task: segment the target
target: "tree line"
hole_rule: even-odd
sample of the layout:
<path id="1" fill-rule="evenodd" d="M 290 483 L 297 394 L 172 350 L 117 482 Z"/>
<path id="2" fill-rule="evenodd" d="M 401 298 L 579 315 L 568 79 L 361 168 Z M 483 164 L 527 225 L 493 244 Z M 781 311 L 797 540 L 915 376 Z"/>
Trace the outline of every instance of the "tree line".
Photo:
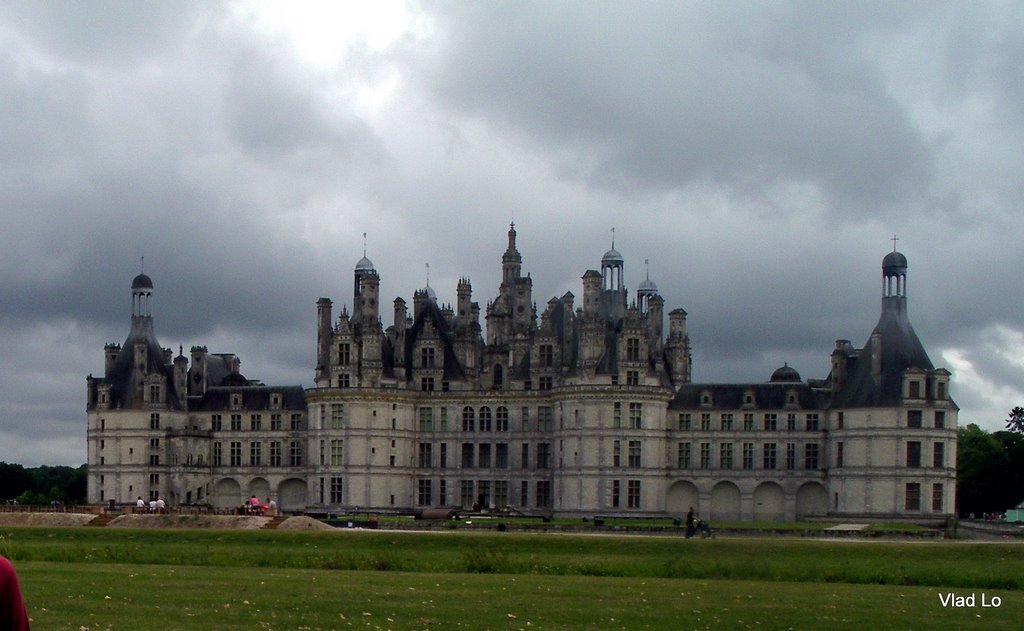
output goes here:
<path id="1" fill-rule="evenodd" d="M 1007 422 L 1007 430 L 988 433 L 972 423 L 958 430 L 957 477 L 957 503 L 959 515 L 964 518 L 972 514 L 979 517 L 987 513 L 1002 513 L 1021 504 L 1024 499 L 1024 426 L 1021 422 L 1024 417 L 1024 409 L 1015 408 Z"/>
<path id="2" fill-rule="evenodd" d="M 0 503 L 16 503 L 24 505 L 47 505 L 56 502 L 64 504 L 79 504 L 86 502 L 86 464 L 76 468 L 65 466 L 45 466 L 26 468 L 19 464 L 0 462 Z"/>

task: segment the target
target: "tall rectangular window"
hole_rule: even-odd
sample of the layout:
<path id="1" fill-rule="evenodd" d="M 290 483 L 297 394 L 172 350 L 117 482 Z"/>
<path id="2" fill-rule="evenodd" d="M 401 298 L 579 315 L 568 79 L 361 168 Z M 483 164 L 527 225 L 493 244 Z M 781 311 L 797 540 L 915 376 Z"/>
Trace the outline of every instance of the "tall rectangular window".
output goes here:
<path id="1" fill-rule="evenodd" d="M 242 443 L 239 441 L 234 441 L 230 443 L 230 466 L 241 466 L 242 454 Z"/>
<path id="2" fill-rule="evenodd" d="M 640 361 L 640 340 L 637 338 L 627 338 L 626 343 L 626 361 L 631 362 L 636 362 Z"/>
<path id="3" fill-rule="evenodd" d="M 435 382 L 434 377 L 421 377 L 421 391 L 428 392 L 434 391 L 435 387 Z"/>
<path id="4" fill-rule="evenodd" d="M 941 429 L 945 427 L 945 411 L 934 411 L 934 428 Z"/>
<path id="5" fill-rule="evenodd" d="M 688 469 L 693 465 L 691 460 L 692 456 L 691 452 L 692 446 L 690 442 L 680 442 L 678 445 L 678 468 L 683 469 Z"/>
<path id="6" fill-rule="evenodd" d="M 836 467 L 844 467 L 844 443 L 840 441 L 836 445 Z"/>
<path id="7" fill-rule="evenodd" d="M 474 445 L 471 443 L 462 443 L 462 457 L 461 464 L 462 468 L 474 468 Z"/>
<path id="8" fill-rule="evenodd" d="M 338 349 L 339 347 L 339 365 L 344 366 L 348 366 L 351 362 L 351 345 L 348 343 L 340 343 Z"/>
<path id="9" fill-rule="evenodd" d="M 805 444 L 804 464 L 804 468 L 808 470 L 819 469 L 819 445 L 815 443 Z"/>
<path id="10" fill-rule="evenodd" d="M 429 506 L 432 502 L 432 479 L 420 478 L 417 482 L 417 504 L 423 506 Z"/>
<path id="11" fill-rule="evenodd" d="M 615 440 L 613 443 L 613 467 L 621 467 L 621 441 Z"/>
<path id="12" fill-rule="evenodd" d="M 621 485 L 621 480 L 612 480 L 611 505 L 614 509 L 620 507 Z"/>
<path id="13" fill-rule="evenodd" d="M 538 431 L 552 431 L 552 423 L 553 419 L 552 408 L 547 406 L 538 407 Z"/>
<path id="14" fill-rule="evenodd" d="M 495 446 L 495 467 L 501 469 L 505 469 L 509 467 L 508 443 L 497 443 Z"/>
<path id="15" fill-rule="evenodd" d="M 271 414 L 271 431 L 277 431 L 282 430 L 282 414 Z M 218 415 L 217 419 L 218 431 L 220 428 L 220 419 Z"/>
<path id="16" fill-rule="evenodd" d="M 339 504 L 343 503 L 343 486 L 341 477 L 330 477 L 330 502 L 333 504 Z"/>
<path id="17" fill-rule="evenodd" d="M 744 413 L 743 418 L 743 431 L 754 431 L 754 413 Z"/>
<path id="18" fill-rule="evenodd" d="M 344 440 L 338 439 L 332 439 L 330 442 L 330 464 L 333 466 L 339 466 L 343 465 L 343 456 L 344 452 L 343 445 Z"/>
<path id="19" fill-rule="evenodd" d="M 743 469 L 754 469 L 754 444 L 748 442 L 743 444 L 743 450 L 742 459 Z"/>
<path id="20" fill-rule="evenodd" d="M 643 414 L 642 403 L 636 402 L 631 402 L 629 405 L 629 427 L 632 429 L 642 429 L 642 420 Z"/>
<path id="21" fill-rule="evenodd" d="M 504 406 L 499 406 L 495 412 L 495 431 L 500 432 L 509 432 L 509 415 L 508 408 Z"/>
<path id="22" fill-rule="evenodd" d="M 796 429 L 797 416 L 793 413 L 789 413 L 787 416 L 787 431 L 795 431 Z"/>
<path id="23" fill-rule="evenodd" d="M 909 468 L 917 468 L 921 466 L 921 443 L 918 441 L 908 441 L 906 447 L 906 466 Z"/>
<path id="24" fill-rule="evenodd" d="M 639 509 L 641 506 L 641 480 L 627 480 L 627 508 L 632 509 Z"/>
<path id="25" fill-rule="evenodd" d="M 806 431 L 819 431 L 820 428 L 819 415 L 816 413 L 812 414 L 806 414 Z"/>
<path id="26" fill-rule="evenodd" d="M 763 426 L 765 431 L 777 431 L 778 427 L 778 418 L 777 414 L 773 413 L 769 413 L 764 415 L 764 424 Z"/>
<path id="27" fill-rule="evenodd" d="M 908 410 L 907 415 L 907 428 L 922 428 L 922 410 Z"/>
<path id="28" fill-rule="evenodd" d="M 447 443 L 440 443 L 439 466 L 441 469 L 447 468 Z"/>
<path id="29" fill-rule="evenodd" d="M 488 406 L 480 407 L 479 414 L 479 431 L 484 432 L 492 432 L 492 415 L 491 410 Z"/>
<path id="30" fill-rule="evenodd" d="M 709 469 L 711 466 L 711 443 L 704 442 L 700 444 L 700 469 Z"/>
<path id="31" fill-rule="evenodd" d="M 633 370 L 626 370 L 626 386 L 640 386 L 640 375 L 639 371 Z"/>
<path id="32" fill-rule="evenodd" d="M 303 429 L 302 424 L 302 414 L 291 414 L 290 419 L 290 431 L 299 431 Z"/>
<path id="33" fill-rule="evenodd" d="M 472 480 L 462 480 L 460 483 L 460 498 L 461 506 L 468 508 L 473 506 L 476 501 L 474 489 L 474 484 Z"/>
<path id="34" fill-rule="evenodd" d="M 302 441 L 294 440 L 289 442 L 289 465 L 293 467 L 301 466 L 303 461 Z"/>
<path id="35" fill-rule="evenodd" d="M 462 413 L 462 432 L 470 432 L 475 431 L 475 410 L 469 406 L 464 406 Z"/>
<path id="36" fill-rule="evenodd" d="M 541 344 L 539 347 L 539 362 L 541 367 L 553 367 L 554 361 L 553 345 L 547 344 Z"/>
<path id="37" fill-rule="evenodd" d="M 281 441 L 272 441 L 270 444 L 270 466 L 277 467 L 282 466 L 282 445 Z"/>
<path id="38" fill-rule="evenodd" d="M 720 452 L 719 467 L 722 469 L 729 469 L 733 468 L 733 443 L 722 443 L 720 446 Z"/>
<path id="39" fill-rule="evenodd" d="M 920 483 L 906 483 L 905 488 L 905 510 L 912 511 L 919 511 L 921 507 Z"/>
<path id="40" fill-rule="evenodd" d="M 433 409 L 430 407 L 419 407 L 419 431 L 424 432 L 429 432 L 433 431 Z"/>
<path id="41" fill-rule="evenodd" d="M 262 428 L 262 415 L 258 414 L 252 414 L 250 417 L 250 431 L 260 431 Z"/>
<path id="42" fill-rule="evenodd" d="M 331 403 L 331 428 L 337 430 L 344 429 L 344 403 Z"/>
<path id="43" fill-rule="evenodd" d="M 944 443 L 940 442 L 935 442 L 933 445 L 933 462 L 932 466 L 935 468 L 944 468 L 945 464 Z"/>
<path id="44" fill-rule="evenodd" d="M 481 468 L 491 468 L 491 446 L 489 443 L 479 444 L 479 455 L 478 466 Z"/>
<path id="45" fill-rule="evenodd" d="M 250 443 L 250 466 L 262 466 L 262 443 L 254 441 Z"/>
<path id="46" fill-rule="evenodd" d="M 529 443 L 522 443 L 521 450 L 521 458 L 520 465 L 522 469 L 529 469 Z"/>
<path id="47" fill-rule="evenodd" d="M 537 468 L 542 469 L 549 469 L 551 466 L 551 443 L 537 443 Z"/>
<path id="48" fill-rule="evenodd" d="M 522 480 L 520 486 L 520 506 L 527 507 L 529 503 L 528 500 L 528 496 L 529 482 L 526 480 Z"/>
<path id="49" fill-rule="evenodd" d="M 678 421 L 678 429 L 681 431 L 690 431 L 692 423 L 691 414 L 689 413 L 680 413 Z"/>
<path id="50" fill-rule="evenodd" d="M 786 443 L 786 470 L 796 470 L 796 443 Z"/>
<path id="51" fill-rule="evenodd" d="M 909 381 L 909 398 L 916 399 L 921 398 L 921 385 L 919 381 Z"/>
<path id="52" fill-rule="evenodd" d="M 722 413 L 721 416 L 721 429 L 724 431 L 732 431 L 734 428 L 734 415 L 730 413 Z"/>
<path id="53" fill-rule="evenodd" d="M 536 507 L 541 508 L 550 508 L 552 504 L 551 483 L 549 480 L 542 480 L 537 482 L 536 487 L 537 491 L 536 496 Z"/>
<path id="54" fill-rule="evenodd" d="M 942 512 L 944 503 L 943 501 L 944 491 L 944 486 L 940 483 L 932 484 L 932 511 L 937 512 Z"/>
<path id="55" fill-rule="evenodd" d="M 421 368 L 435 368 L 435 351 L 434 347 L 421 347 Z"/>
<path id="56" fill-rule="evenodd" d="M 503 509 L 509 505 L 509 489 L 507 480 L 494 480 L 494 492 L 493 503 L 496 508 Z"/>
<path id="57" fill-rule="evenodd" d="M 641 442 L 638 440 L 631 440 L 628 444 L 629 453 L 628 454 L 628 459 L 629 467 L 634 468 L 638 468 L 642 466 Z"/>
<path id="58" fill-rule="evenodd" d="M 150 418 L 150 429 L 156 430 L 160 429 L 160 413 L 151 413 Z"/>
<path id="59" fill-rule="evenodd" d="M 701 431 L 707 431 L 711 429 L 711 413 L 701 413 Z"/>
<path id="60" fill-rule="evenodd" d="M 230 417 L 230 425 L 231 431 L 242 431 L 242 414 L 232 414 Z"/>
<path id="61" fill-rule="evenodd" d="M 773 443 L 767 443 L 763 445 L 763 468 L 765 469 L 772 470 L 777 468 L 777 444 Z"/>
<path id="62" fill-rule="evenodd" d="M 219 413 L 211 416 L 211 430 L 217 432 L 222 431 L 222 417 Z"/>
<path id="63" fill-rule="evenodd" d="M 613 428 L 621 428 L 622 424 L 622 407 L 621 402 L 615 402 L 613 405 Z"/>

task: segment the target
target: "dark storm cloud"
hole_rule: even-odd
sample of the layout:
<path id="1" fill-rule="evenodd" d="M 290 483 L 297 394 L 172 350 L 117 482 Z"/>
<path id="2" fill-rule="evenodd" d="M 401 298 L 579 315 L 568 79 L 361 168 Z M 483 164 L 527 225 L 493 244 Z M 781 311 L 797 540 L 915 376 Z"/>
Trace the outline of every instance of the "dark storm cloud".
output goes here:
<path id="1" fill-rule="evenodd" d="M 780 179 L 813 183 L 829 193 L 837 205 L 862 211 L 902 199 L 926 184 L 930 171 L 926 141 L 887 92 L 881 77 L 862 56 L 859 24 L 834 18 L 823 24 L 803 14 L 801 5 L 788 10 L 772 5 L 730 5 L 722 11 L 707 4 L 657 4 L 602 5 L 600 11 L 590 11 L 591 5 L 536 3 L 447 5 L 438 17 L 444 34 L 425 63 L 412 62 L 434 97 L 471 117 L 500 120 L 560 154 L 564 171 L 597 186 L 673 189 L 706 179 L 749 193 Z M 823 34 L 810 42 L 807 33 Z"/>

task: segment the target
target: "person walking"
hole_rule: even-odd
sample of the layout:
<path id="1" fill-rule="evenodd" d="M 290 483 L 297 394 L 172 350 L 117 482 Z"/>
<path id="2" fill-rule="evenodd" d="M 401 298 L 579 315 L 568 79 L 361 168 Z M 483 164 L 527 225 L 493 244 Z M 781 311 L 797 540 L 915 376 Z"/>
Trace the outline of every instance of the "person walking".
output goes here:
<path id="1" fill-rule="evenodd" d="M 9 631 L 29 631 L 29 622 L 26 610 L 15 571 L 6 557 L 0 556 L 0 628 Z"/>

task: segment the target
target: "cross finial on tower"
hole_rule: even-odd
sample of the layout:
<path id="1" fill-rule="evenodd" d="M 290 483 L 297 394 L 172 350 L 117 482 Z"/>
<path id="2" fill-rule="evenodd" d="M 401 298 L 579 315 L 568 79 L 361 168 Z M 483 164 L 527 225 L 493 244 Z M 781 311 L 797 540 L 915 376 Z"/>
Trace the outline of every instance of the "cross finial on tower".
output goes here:
<path id="1" fill-rule="evenodd" d="M 363 231 L 363 256 L 365 259 L 366 255 L 366 243 L 367 233 Z"/>
<path id="2" fill-rule="evenodd" d="M 429 262 L 425 263 L 426 273 L 426 286 L 429 287 L 429 286 L 430 265 Z"/>
<path id="3" fill-rule="evenodd" d="M 144 256 L 143 256 L 141 257 L 140 258 L 140 273 L 144 273 Z"/>
<path id="4" fill-rule="evenodd" d="M 612 227 L 611 230 L 612 234 L 612 238 L 611 249 L 613 249 L 614 251 L 615 245 L 615 227 Z"/>
<path id="5" fill-rule="evenodd" d="M 896 242 L 899 240 L 895 233 L 891 240 L 893 241 L 893 250 L 895 253 L 896 249 Z"/>

